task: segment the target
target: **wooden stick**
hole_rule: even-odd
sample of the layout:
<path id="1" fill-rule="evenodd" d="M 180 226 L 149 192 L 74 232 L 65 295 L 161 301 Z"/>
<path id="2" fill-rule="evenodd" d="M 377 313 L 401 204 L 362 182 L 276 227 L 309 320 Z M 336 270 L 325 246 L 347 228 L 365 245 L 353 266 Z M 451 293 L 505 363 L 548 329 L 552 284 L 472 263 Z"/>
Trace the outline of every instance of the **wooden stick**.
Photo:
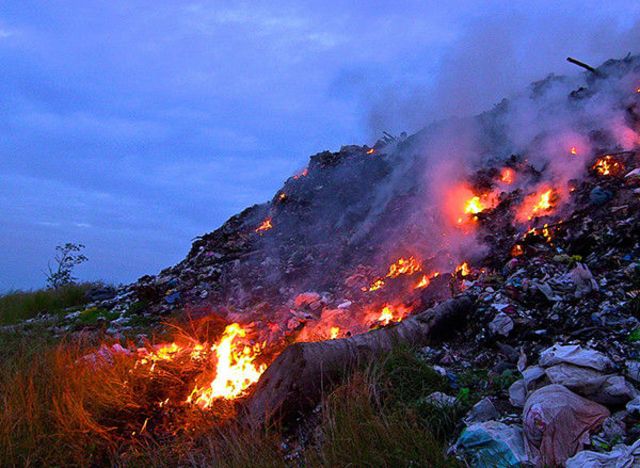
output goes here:
<path id="1" fill-rule="evenodd" d="M 595 74 L 596 75 L 600 76 L 601 74 L 598 70 L 591 66 L 574 58 L 570 57 L 567 57 L 567 61 L 583 68 Z"/>

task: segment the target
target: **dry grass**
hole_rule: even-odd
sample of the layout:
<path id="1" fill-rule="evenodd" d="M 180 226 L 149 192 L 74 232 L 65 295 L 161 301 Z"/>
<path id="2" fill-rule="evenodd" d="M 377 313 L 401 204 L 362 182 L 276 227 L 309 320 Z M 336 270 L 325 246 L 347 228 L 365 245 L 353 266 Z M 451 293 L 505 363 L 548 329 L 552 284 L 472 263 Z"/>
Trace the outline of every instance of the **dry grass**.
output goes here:
<path id="1" fill-rule="evenodd" d="M 442 384 L 427 368 L 415 379 L 416 368 L 408 354 L 392 357 L 382 365 L 357 374 L 348 382 L 334 391 L 324 402 L 316 438 L 291 461 L 286 461 L 281 447 L 283 432 L 279 430 L 250 430 L 219 416 L 234 413 L 233 404 L 207 413 L 182 404 L 198 370 L 178 360 L 159 366 L 151 377 L 134 365 L 135 359 L 124 355 L 112 355 L 107 362 L 94 363 L 81 357 L 96 346 L 79 340 L 55 343 L 45 333 L 32 330 L 29 336 L 0 334 L 0 352 L 3 356 L 0 366 L 0 466 L 85 466 L 106 465 L 129 466 L 217 466 L 233 468 L 251 466 L 283 467 L 288 466 L 453 466 L 444 454 L 445 444 L 425 425 L 418 412 L 411 410 L 411 402 Z M 167 398 L 176 403 L 159 408 L 158 403 Z M 404 372 L 411 372 L 413 379 L 406 382 Z M 406 384 L 393 391 L 400 381 Z"/>

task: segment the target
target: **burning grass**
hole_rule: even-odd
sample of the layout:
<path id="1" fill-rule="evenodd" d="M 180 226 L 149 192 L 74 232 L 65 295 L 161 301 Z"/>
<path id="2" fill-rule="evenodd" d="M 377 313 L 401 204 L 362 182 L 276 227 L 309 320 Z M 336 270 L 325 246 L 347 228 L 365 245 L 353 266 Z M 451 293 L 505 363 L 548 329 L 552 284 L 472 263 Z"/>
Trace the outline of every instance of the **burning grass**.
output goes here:
<path id="1" fill-rule="evenodd" d="M 27 335 L 4 334 L 0 337 L 5 358 L 0 365 L 0 465 L 84 465 L 155 466 L 178 465 L 242 467 L 254 465 L 259 459 L 261 466 L 287 466 L 281 444 L 285 435 L 281 429 L 253 430 L 225 417 L 222 412 L 233 410 L 230 401 L 205 412 L 197 406 L 172 403 L 184 400 L 189 375 L 198 370 L 182 361 L 176 348 L 164 349 L 156 354 L 173 359 L 157 358 L 153 379 L 124 352 L 110 355 L 108 365 L 100 365 L 85 358 L 94 344 L 84 340 L 55 342 L 45 330 L 34 330 Z M 391 464 L 426 463 L 432 466 L 451 466 L 445 455 L 445 446 L 413 413 L 408 417 L 402 412 L 415 400 L 433 390 L 443 388 L 444 381 L 424 364 L 395 352 L 384 364 L 359 373 L 325 400 L 319 429 L 323 437 L 312 446 L 299 451 L 298 458 L 307 466 L 344 464 L 380 460 Z"/>

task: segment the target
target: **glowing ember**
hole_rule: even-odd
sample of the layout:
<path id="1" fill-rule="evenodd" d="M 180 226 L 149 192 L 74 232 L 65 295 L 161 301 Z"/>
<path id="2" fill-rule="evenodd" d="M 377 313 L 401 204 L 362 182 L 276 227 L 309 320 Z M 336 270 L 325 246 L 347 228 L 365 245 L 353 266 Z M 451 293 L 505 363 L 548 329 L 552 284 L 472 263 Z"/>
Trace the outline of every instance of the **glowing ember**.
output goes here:
<path id="1" fill-rule="evenodd" d="M 273 227 L 272 222 L 272 218 L 268 216 L 255 231 L 258 233 L 263 232 L 269 230 Z"/>
<path id="2" fill-rule="evenodd" d="M 510 185 L 514 182 L 515 178 L 515 171 L 510 168 L 507 167 L 503 168 L 500 174 L 500 181 L 508 185 Z"/>
<path id="3" fill-rule="evenodd" d="M 370 148 L 370 149 L 366 151 L 366 154 L 370 155 L 375 153 L 375 149 L 374 148 Z"/>
<path id="4" fill-rule="evenodd" d="M 280 196 L 279 194 L 278 198 L 280 201 L 284 201 L 287 197 L 288 196 L 284 193 L 280 193 Z"/>
<path id="5" fill-rule="evenodd" d="M 467 262 L 464 262 L 456 268 L 455 273 L 456 274 L 460 274 L 460 276 L 464 277 L 468 276 L 471 272 L 470 268 Z"/>
<path id="6" fill-rule="evenodd" d="M 330 328 L 330 339 L 334 339 L 338 338 L 340 332 L 340 328 L 336 326 Z"/>
<path id="7" fill-rule="evenodd" d="M 545 215 L 552 211 L 554 206 L 552 200 L 555 194 L 553 189 L 550 188 L 540 192 L 530 195 L 526 197 L 518 212 L 517 217 L 518 221 L 530 220 L 537 216 Z"/>
<path id="8" fill-rule="evenodd" d="M 609 154 L 595 161 L 597 162 L 591 167 L 595 171 L 600 175 L 605 176 L 616 176 L 620 174 L 624 171 L 624 164 Z"/>
<path id="9" fill-rule="evenodd" d="M 261 351 L 260 345 L 248 346 L 242 342 L 246 335 L 246 331 L 237 322 L 227 326 L 219 341 L 210 348 L 215 355 L 217 360 L 215 377 L 209 387 L 201 388 L 196 386 L 186 401 L 197 404 L 204 408 L 209 408 L 216 399 L 225 399 L 230 400 L 243 396 L 248 387 L 255 383 L 266 369 L 266 365 L 256 366 L 254 361 Z"/>
<path id="10" fill-rule="evenodd" d="M 573 146 L 570 149 L 570 154 L 574 156 L 578 155 L 578 152 L 577 147 Z"/>
<path id="11" fill-rule="evenodd" d="M 524 254 L 524 250 L 521 244 L 515 244 L 511 250 L 511 256 L 516 257 L 520 256 Z"/>

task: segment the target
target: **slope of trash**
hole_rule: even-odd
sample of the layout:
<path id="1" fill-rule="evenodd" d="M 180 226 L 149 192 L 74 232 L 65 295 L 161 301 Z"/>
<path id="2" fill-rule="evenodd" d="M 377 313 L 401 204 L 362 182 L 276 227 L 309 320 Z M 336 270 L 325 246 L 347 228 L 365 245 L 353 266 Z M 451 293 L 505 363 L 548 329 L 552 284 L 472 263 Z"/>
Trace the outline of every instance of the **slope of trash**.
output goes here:
<path id="1" fill-rule="evenodd" d="M 270 202 L 246 209 L 213 232 L 196 239 L 183 262 L 114 291 L 99 291 L 90 307 L 101 311 L 102 329 L 115 338 L 138 332 L 137 322 L 153 323 L 170 314 L 187 313 L 194 318 L 215 316 L 220 323 L 218 341 L 184 349 L 184 357 L 210 349 L 231 373 L 239 370 L 221 352 L 239 358 L 233 347 L 236 339 L 253 354 L 245 369 L 252 377 L 233 397 L 250 392 L 250 385 L 289 342 L 338 339 L 392 324 L 449 298 L 465 293 L 475 299 L 475 315 L 444 343 L 421 349 L 419 354 L 456 388 L 464 388 L 462 377 L 474 373 L 506 383 L 486 393 L 459 426 L 451 451 L 479 466 L 515 466 L 526 462 L 539 466 L 640 466 L 640 326 L 640 59 L 631 57 L 607 62 L 595 71 L 573 79 L 551 76 L 480 116 L 436 123 L 412 136 L 386 137 L 371 146 L 346 146 L 337 152 L 324 152 L 312 157 L 307 168 L 287 180 Z M 215 379 L 207 393 L 209 382 L 199 382 L 188 397 L 208 408 L 215 397 Z M 53 325 L 62 333 L 79 329 L 80 310 Z M 455 396 L 437 395 L 438 405 L 455 404 Z"/>

